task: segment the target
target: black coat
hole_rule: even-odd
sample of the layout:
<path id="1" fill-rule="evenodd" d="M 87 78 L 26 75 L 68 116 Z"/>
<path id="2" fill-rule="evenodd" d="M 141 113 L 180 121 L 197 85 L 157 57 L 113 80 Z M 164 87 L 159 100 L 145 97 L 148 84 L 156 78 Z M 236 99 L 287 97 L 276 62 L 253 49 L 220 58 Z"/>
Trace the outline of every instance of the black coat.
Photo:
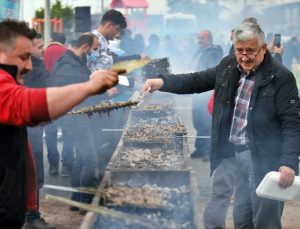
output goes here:
<path id="1" fill-rule="evenodd" d="M 91 73 L 89 69 L 87 67 L 82 57 L 75 55 L 72 51 L 68 50 L 67 52 L 62 55 L 56 63 L 53 71 L 51 75 L 52 81 L 51 85 L 56 86 L 60 86 L 77 83 L 84 82 L 88 81 Z"/>
<path id="2" fill-rule="evenodd" d="M 7 125 L 0 123 L 0 135 L 1 139 L 0 146 L 0 228 L 21 228 L 24 223 L 26 210 L 27 196 L 27 170 L 26 163 L 28 151 L 27 136 L 26 127 Z M 7 72 L 16 79 L 17 71 L 17 66 L 2 65 L 1 63 L 0 68 L 1 69 Z"/>
<path id="3" fill-rule="evenodd" d="M 46 87 L 46 83 L 49 79 L 49 74 L 45 68 L 44 64 L 42 60 L 36 57 L 32 56 L 32 71 L 29 72 L 25 74 L 24 79 L 24 86 L 32 88 L 42 88 Z"/>
<path id="4" fill-rule="evenodd" d="M 296 81 L 292 73 L 279 63 L 272 58 L 269 52 L 267 52 L 262 63 L 257 70 L 259 73 L 252 94 L 249 107 L 247 130 L 253 161 L 256 180 L 258 183 L 268 171 L 277 171 L 282 164 L 295 170 L 297 175 L 298 169 L 300 146 L 300 119 L 299 115 L 300 107 Z M 229 141 L 230 129 L 234 106 L 234 100 L 240 76 L 240 73 L 237 67 L 237 62 L 234 56 L 227 56 L 215 67 L 196 73 L 162 76 L 165 85 L 160 90 L 181 94 L 199 93 L 213 89 L 215 89 L 215 95 L 212 125 L 211 158 L 211 174 L 225 157 L 232 156 L 233 146 Z"/>
<path id="5" fill-rule="evenodd" d="M 218 64 L 222 58 L 223 56 L 223 51 L 221 46 L 217 45 L 212 45 L 212 46 L 203 50 L 199 49 L 197 51 L 194 55 L 192 61 L 191 66 L 191 70 L 196 71 L 200 71 L 214 66 Z"/>

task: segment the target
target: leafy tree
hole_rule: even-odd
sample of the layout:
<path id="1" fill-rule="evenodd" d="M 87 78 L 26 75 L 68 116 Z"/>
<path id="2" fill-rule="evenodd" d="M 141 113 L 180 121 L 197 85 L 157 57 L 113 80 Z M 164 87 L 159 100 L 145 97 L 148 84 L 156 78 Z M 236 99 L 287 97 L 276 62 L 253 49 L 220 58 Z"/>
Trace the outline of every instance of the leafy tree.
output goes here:
<path id="1" fill-rule="evenodd" d="M 64 28 L 64 32 L 68 32 L 72 27 L 74 19 L 74 12 L 72 7 L 70 6 L 62 6 L 61 2 L 60 0 L 56 0 L 55 4 L 52 5 L 51 10 L 51 18 L 56 18 L 61 19 L 63 20 Z M 37 10 L 35 12 L 35 18 L 44 18 L 44 8 L 41 8 Z"/>

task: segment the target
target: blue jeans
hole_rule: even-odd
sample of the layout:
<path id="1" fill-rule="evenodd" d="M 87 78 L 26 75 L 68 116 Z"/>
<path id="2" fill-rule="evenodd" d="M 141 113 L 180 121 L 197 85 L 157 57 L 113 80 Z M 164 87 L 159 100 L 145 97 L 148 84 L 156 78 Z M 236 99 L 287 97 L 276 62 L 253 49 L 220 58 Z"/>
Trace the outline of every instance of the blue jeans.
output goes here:
<path id="1" fill-rule="evenodd" d="M 58 127 L 56 122 L 51 122 L 53 123 L 49 123 L 45 128 L 45 132 L 46 136 L 45 137 L 45 141 L 47 149 L 48 155 L 48 159 L 50 166 L 54 166 L 58 167 L 59 161 L 59 154 L 57 146 L 57 133 Z"/>

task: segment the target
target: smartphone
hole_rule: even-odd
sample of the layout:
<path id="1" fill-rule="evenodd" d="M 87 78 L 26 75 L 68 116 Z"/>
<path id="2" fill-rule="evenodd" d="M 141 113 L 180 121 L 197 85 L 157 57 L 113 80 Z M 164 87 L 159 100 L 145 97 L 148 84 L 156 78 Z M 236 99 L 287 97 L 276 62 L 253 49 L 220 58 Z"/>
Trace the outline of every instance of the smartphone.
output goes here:
<path id="1" fill-rule="evenodd" d="M 281 34 L 275 34 L 274 37 L 274 46 L 278 47 L 278 49 L 281 45 Z"/>

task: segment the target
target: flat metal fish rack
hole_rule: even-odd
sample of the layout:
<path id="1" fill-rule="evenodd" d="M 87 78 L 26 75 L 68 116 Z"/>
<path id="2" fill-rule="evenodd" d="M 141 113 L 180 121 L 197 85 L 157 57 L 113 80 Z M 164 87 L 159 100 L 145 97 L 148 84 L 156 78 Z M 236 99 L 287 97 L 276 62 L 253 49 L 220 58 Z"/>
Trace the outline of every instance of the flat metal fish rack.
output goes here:
<path id="1" fill-rule="evenodd" d="M 197 187 L 196 180 L 191 165 L 191 161 L 187 141 L 185 137 L 186 133 L 185 128 L 176 113 L 173 106 L 174 102 L 172 95 L 167 93 L 159 92 L 154 92 L 155 96 L 150 95 L 145 99 L 144 103 L 137 107 L 130 110 L 126 127 L 124 128 L 121 139 L 107 167 L 103 178 L 98 187 L 98 193 L 101 193 L 95 196 L 92 205 L 104 207 L 136 217 L 136 222 L 127 220 L 121 217 L 116 218 L 90 212 L 86 215 L 81 227 L 83 229 L 99 229 L 103 228 L 130 229 L 155 228 L 168 229 L 190 229 L 199 228 L 197 217 Z"/>

